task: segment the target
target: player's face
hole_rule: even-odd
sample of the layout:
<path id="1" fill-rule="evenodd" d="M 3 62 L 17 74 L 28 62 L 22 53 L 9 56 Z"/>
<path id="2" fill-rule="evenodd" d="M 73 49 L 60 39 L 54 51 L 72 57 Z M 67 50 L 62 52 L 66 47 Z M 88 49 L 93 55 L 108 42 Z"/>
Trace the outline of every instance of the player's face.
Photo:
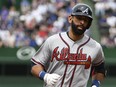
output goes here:
<path id="1" fill-rule="evenodd" d="M 71 28 L 72 28 L 73 33 L 77 35 L 81 35 L 86 31 L 86 27 L 87 27 L 89 22 L 89 18 L 84 16 L 72 16 Z"/>

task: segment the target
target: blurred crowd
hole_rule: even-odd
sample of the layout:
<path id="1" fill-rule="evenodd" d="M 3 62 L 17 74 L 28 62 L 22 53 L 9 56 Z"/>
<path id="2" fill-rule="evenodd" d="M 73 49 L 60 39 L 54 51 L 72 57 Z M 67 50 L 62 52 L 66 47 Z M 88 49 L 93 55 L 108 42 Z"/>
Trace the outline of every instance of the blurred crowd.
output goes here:
<path id="1" fill-rule="evenodd" d="M 95 14 L 98 20 L 99 29 L 101 37 L 101 42 L 102 46 L 111 47 L 116 47 L 116 0 L 93 0 L 95 9 Z"/>
<path id="2" fill-rule="evenodd" d="M 17 47 L 28 46 L 32 46 L 34 47 L 39 46 L 44 42 L 46 38 L 56 33 L 65 31 L 68 29 L 69 23 L 68 25 L 67 18 L 68 16 L 71 11 L 72 6 L 76 5 L 74 4 L 82 1 L 80 0 L 29 0 L 21 0 L 19 4 L 20 4 L 20 8 L 21 9 L 17 10 L 15 4 L 16 4 L 16 0 L 7 0 L 8 3 L 6 4 L 9 6 L 3 5 L 1 10 L 0 8 L 0 47 Z"/>
<path id="3" fill-rule="evenodd" d="M 2 8 L 0 10 L 0 47 L 12 47 L 33 46 L 33 47 L 40 46 L 46 39 L 48 37 L 56 33 L 61 32 L 67 31 L 69 26 L 67 19 L 67 18 L 71 11 L 71 8 L 76 4 L 74 3 L 82 2 L 82 0 L 29 0 L 20 0 L 20 9 L 17 10 L 15 4 L 16 6 L 16 0 L 7 0 L 8 3 L 6 4 L 9 6 L 3 5 Z M 98 20 L 100 35 L 101 33 L 101 43 L 103 46 L 107 46 L 112 47 L 116 46 L 116 1 L 114 0 L 93 0 L 95 7 L 95 13 L 99 20 Z"/>

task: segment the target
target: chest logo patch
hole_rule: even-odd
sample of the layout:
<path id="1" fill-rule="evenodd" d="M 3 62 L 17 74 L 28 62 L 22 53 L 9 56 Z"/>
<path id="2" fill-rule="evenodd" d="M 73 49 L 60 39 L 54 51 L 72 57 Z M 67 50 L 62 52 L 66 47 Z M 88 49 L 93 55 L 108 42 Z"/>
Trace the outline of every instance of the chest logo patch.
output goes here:
<path id="1" fill-rule="evenodd" d="M 73 54 L 75 53 L 70 53 L 68 48 L 64 48 L 60 50 L 62 51 L 57 50 L 60 48 L 58 47 L 56 47 L 53 51 L 51 62 L 55 59 L 58 61 L 64 61 L 64 64 L 75 65 L 85 65 L 85 69 L 88 69 L 90 67 L 91 63 L 91 56 L 88 56 L 87 58 L 87 54 L 84 54 L 83 51 L 83 47 L 81 50 L 80 48 L 80 53 L 77 53 Z"/>

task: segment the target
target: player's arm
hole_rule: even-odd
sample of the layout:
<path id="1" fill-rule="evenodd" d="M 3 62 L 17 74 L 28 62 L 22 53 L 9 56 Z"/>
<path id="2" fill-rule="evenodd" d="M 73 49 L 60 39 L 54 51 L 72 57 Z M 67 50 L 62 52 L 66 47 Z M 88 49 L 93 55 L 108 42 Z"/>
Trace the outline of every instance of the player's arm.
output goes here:
<path id="1" fill-rule="evenodd" d="M 92 87 L 99 87 L 101 83 L 104 79 L 106 74 L 105 66 L 104 62 L 102 63 L 101 64 L 97 66 L 93 66 L 93 70 L 92 79 Z"/>
<path id="2" fill-rule="evenodd" d="M 42 71 L 44 71 L 44 67 L 40 64 L 34 64 L 32 61 L 32 64 L 31 73 L 35 76 L 39 78 L 39 73 Z"/>
<path id="3" fill-rule="evenodd" d="M 32 62 L 32 64 L 31 73 L 35 76 L 41 79 L 41 80 L 45 80 L 44 81 L 47 85 L 52 86 L 56 84 L 60 77 L 60 75 L 53 73 L 52 74 L 48 73 L 44 70 L 44 66 L 40 64 L 37 64 L 37 65 Z"/>

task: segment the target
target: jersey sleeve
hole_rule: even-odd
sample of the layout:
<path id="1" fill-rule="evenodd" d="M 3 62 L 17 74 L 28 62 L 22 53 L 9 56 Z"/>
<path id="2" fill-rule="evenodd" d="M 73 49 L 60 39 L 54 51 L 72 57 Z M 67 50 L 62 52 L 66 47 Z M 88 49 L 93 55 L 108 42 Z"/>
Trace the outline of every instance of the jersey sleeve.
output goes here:
<path id="1" fill-rule="evenodd" d="M 33 57 L 32 57 L 31 61 L 36 64 L 40 64 L 44 66 L 45 68 L 45 66 L 50 59 L 49 60 L 50 56 L 50 52 L 49 45 L 49 40 L 47 39 L 42 45 Z"/>
<path id="2" fill-rule="evenodd" d="M 96 50 L 97 54 L 96 57 L 93 62 L 94 67 L 95 66 L 98 66 L 99 65 L 105 61 L 105 59 L 104 55 L 103 50 L 100 44 L 99 43 L 98 50 L 97 52 Z"/>

